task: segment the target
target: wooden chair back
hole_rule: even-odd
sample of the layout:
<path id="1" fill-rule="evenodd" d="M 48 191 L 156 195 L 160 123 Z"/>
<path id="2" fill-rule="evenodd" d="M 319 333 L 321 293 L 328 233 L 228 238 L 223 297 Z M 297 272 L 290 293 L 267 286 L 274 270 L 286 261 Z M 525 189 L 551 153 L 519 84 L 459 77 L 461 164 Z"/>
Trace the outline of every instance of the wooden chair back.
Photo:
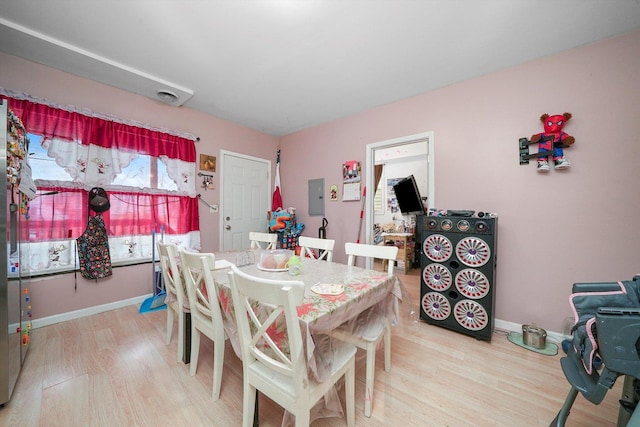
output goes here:
<path id="1" fill-rule="evenodd" d="M 388 261 L 388 266 L 387 271 L 390 278 L 394 272 L 394 265 L 398 252 L 398 247 L 394 246 L 375 245 L 347 242 L 345 245 L 345 252 L 348 256 L 347 264 L 352 266 L 355 265 L 356 257 L 361 256 L 369 258 L 376 258 L 386 260 Z"/>
<path id="2" fill-rule="evenodd" d="M 255 249 L 276 249 L 277 239 L 277 234 L 273 233 L 257 232 L 250 232 L 249 235 L 250 244 L 250 248 Z"/>
<path id="3" fill-rule="evenodd" d="M 317 249 L 318 251 L 317 259 L 323 259 L 329 262 L 332 262 L 333 251 L 335 244 L 335 240 L 331 239 L 323 239 L 304 236 L 300 236 L 298 239 L 298 246 L 301 248 L 300 253 L 301 258 L 307 256 L 315 258 L 317 257 L 311 249 Z"/>
<path id="4" fill-rule="evenodd" d="M 332 358 L 329 378 L 319 383 L 309 376 L 301 329 L 297 309 L 304 301 L 305 285 L 300 281 L 275 280 L 253 277 L 233 266 L 228 273 L 240 342 L 243 365 L 243 427 L 253 426 L 255 405 L 256 389 L 294 415 L 296 426 L 309 426 L 311 409 L 341 378 L 345 378 L 347 425 L 353 427 L 355 423 L 354 391 L 355 387 L 355 347 L 337 340 L 333 342 L 329 353 L 321 358 Z"/>

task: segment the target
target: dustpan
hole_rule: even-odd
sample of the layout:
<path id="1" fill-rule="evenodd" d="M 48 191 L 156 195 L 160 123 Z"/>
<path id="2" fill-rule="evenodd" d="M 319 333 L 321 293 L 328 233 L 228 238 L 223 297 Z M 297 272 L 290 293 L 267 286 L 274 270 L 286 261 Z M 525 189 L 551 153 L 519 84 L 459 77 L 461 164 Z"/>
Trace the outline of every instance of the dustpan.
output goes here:
<path id="1" fill-rule="evenodd" d="M 164 289 L 164 282 L 163 284 L 161 269 L 156 269 L 155 245 L 156 247 L 155 238 L 155 229 L 152 232 L 152 263 L 153 291 L 154 295 L 146 299 L 140 306 L 139 313 L 144 313 L 166 309 L 166 302 L 165 304 L 166 293 Z"/>
<path id="2" fill-rule="evenodd" d="M 152 297 L 147 298 L 140 306 L 139 313 L 144 313 L 163 310 L 167 308 L 165 301 L 166 293 L 163 292 L 159 294 Z"/>

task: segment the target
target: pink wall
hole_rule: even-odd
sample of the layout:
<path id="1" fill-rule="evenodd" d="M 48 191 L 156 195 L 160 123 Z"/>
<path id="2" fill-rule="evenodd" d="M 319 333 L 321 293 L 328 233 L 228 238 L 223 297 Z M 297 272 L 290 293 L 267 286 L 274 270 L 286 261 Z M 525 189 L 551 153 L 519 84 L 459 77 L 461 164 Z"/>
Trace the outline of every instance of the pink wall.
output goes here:
<path id="1" fill-rule="evenodd" d="M 44 98 L 57 104 L 78 106 L 124 119 L 192 134 L 201 137 L 196 144 L 197 153 L 213 155 L 219 159 L 221 149 L 262 158 L 274 159 L 279 139 L 224 120 L 183 107 L 177 108 L 137 95 L 81 78 L 8 55 L 0 53 L 0 86 L 8 89 L 25 92 L 35 97 Z M 152 282 L 150 278 L 151 265 L 115 268 L 113 277 L 96 283 L 78 277 L 78 291 L 74 292 L 74 274 L 57 276 L 34 282 L 31 287 L 34 304 L 33 314 L 36 319 L 127 299 L 150 293 L 152 289 Z M 200 207 L 202 251 L 214 251 L 218 249 L 219 237 L 219 214 L 211 214 L 208 207 L 201 202 Z M 211 204 L 218 204 L 220 199 L 219 183 L 220 175 L 219 168 L 215 174 L 215 190 L 199 190 L 203 200 Z"/>
<path id="2" fill-rule="evenodd" d="M 360 160 L 364 167 L 366 144 L 433 130 L 435 139 L 435 202 L 438 209 L 469 209 L 499 213 L 498 255 L 496 285 L 496 318 L 513 323 L 533 323 L 552 331 L 561 331 L 564 318 L 570 315 L 568 298 L 573 282 L 625 280 L 640 272 L 639 227 L 640 201 L 637 186 L 640 181 L 640 80 L 640 31 L 626 35 L 457 84 L 299 132 L 282 138 L 282 179 L 284 204 L 297 207 L 298 219 L 306 224 L 305 234 L 316 236 L 321 218 L 307 216 L 307 187 L 303 185 L 308 179 L 325 178 L 325 186 L 341 183 L 341 165 L 346 160 Z M 573 166 L 563 173 L 552 170 L 546 176 L 537 174 L 534 163 L 520 166 L 518 159 L 518 139 L 543 131 L 539 118 L 542 113 L 560 114 L 567 111 L 573 114 L 564 131 L 576 137 L 576 145 L 564 151 Z M 327 202 L 325 206 L 329 238 L 337 239 L 335 261 L 345 261 L 342 248 L 345 242 L 357 239 L 360 202 Z"/>
<path id="3" fill-rule="evenodd" d="M 281 138 L 282 154 L 281 168 L 284 205 L 296 207 L 300 221 L 306 223 L 305 235 L 316 236 L 321 217 L 307 217 L 307 179 L 325 178 L 325 186 L 341 182 L 341 164 L 346 160 L 360 160 L 364 166 L 366 144 L 428 131 L 434 131 L 436 160 L 436 206 L 441 209 L 472 209 L 499 213 L 496 318 L 515 323 L 533 323 L 552 331 L 561 331 L 563 319 L 570 314 L 568 300 L 572 282 L 624 280 L 640 271 L 637 247 L 640 229 L 636 226 L 640 203 L 636 186 L 640 179 L 640 143 L 640 85 L 636 77 L 640 66 L 640 31 L 451 86 Z M 220 148 L 268 159 L 272 159 L 279 139 L 185 108 L 173 107 L 0 53 L 0 86 L 65 104 L 71 104 L 128 119 L 199 135 L 198 152 L 219 156 Z M 111 280 L 97 284 L 80 281 L 77 294 L 73 289 L 73 275 L 59 276 L 32 284 L 34 301 L 47 302 L 34 305 L 35 318 L 139 296 L 150 291 L 145 266 L 117 269 Z M 565 152 L 574 165 L 563 174 L 552 170 L 546 177 L 536 173 L 534 165 L 518 165 L 518 138 L 543 131 L 538 118 L 543 113 L 557 114 L 566 111 L 575 115 L 564 130 L 576 137 L 576 144 Z M 335 261 L 346 261 L 342 252 L 344 242 L 356 240 L 361 202 L 325 202 L 329 237 L 337 240 Z M 203 251 L 217 250 L 219 218 L 203 206 L 201 223 Z M 208 203 L 219 203 L 219 188 L 201 193 Z"/>

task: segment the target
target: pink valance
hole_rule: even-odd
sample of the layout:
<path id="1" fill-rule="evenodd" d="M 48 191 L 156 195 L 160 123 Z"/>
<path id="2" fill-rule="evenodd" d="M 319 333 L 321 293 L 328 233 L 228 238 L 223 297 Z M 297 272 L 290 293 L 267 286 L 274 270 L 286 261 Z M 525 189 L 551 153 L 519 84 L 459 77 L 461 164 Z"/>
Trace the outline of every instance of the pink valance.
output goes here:
<path id="1" fill-rule="evenodd" d="M 180 136 L 159 131 L 126 124 L 115 121 L 54 107 L 24 99 L 13 98 L 0 93 L 0 98 L 9 100 L 12 110 L 22 121 L 29 132 L 39 134 L 47 138 L 65 139 L 86 145 L 92 144 L 105 148 L 115 148 L 119 150 L 130 150 L 140 154 L 145 154 L 156 157 L 165 156 L 187 162 L 196 162 L 196 152 L 193 140 Z"/>

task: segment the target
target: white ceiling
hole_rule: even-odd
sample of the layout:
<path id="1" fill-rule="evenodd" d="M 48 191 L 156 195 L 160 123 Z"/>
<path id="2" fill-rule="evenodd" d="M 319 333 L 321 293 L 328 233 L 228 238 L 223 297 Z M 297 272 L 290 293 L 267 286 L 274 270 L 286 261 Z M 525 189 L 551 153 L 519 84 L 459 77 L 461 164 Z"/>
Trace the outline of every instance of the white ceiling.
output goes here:
<path id="1" fill-rule="evenodd" d="M 275 136 L 279 136 L 552 54 L 640 28 L 640 0 L 172 0 L 0 0 L 0 51 L 154 98 L 157 90 L 167 89 L 181 98 L 176 102 Z"/>

